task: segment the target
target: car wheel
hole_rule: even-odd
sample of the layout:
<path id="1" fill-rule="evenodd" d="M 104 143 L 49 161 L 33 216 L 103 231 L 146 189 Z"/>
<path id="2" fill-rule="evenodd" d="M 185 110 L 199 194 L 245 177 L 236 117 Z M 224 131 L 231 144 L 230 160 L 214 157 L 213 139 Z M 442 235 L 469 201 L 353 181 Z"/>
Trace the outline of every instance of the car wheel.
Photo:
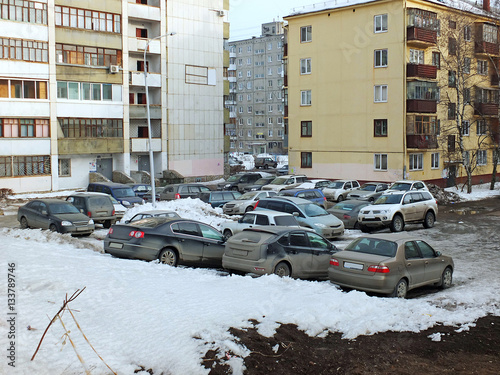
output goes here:
<path id="1" fill-rule="evenodd" d="M 170 248 L 165 248 L 167 249 L 164 249 L 160 252 L 159 259 L 162 264 L 166 264 L 174 267 L 177 266 L 178 261 L 178 257 L 177 253 L 174 249 Z"/>
<path id="2" fill-rule="evenodd" d="M 233 191 L 238 191 L 238 187 L 235 186 L 230 189 Z"/>
<path id="3" fill-rule="evenodd" d="M 405 224 L 403 218 L 402 219 L 401 215 L 395 215 L 390 225 L 390 230 L 393 232 L 401 232 L 403 229 Z"/>
<path id="4" fill-rule="evenodd" d="M 442 289 L 446 289 L 450 287 L 451 287 L 453 278 L 452 273 L 453 275 L 453 272 L 451 268 L 447 267 L 443 272 L 441 279 L 441 281 L 439 287 Z"/>
<path id="5" fill-rule="evenodd" d="M 55 232 L 57 231 L 57 228 L 55 224 L 50 224 L 49 229 L 50 231 Z"/>
<path id="6" fill-rule="evenodd" d="M 28 222 L 26 218 L 26 217 L 22 216 L 24 217 L 21 217 L 20 224 L 21 229 L 25 229 L 29 228 Z"/>
<path id="7" fill-rule="evenodd" d="M 359 229 L 364 233 L 370 233 L 370 231 L 369 227 L 366 226 L 362 224 L 359 224 Z"/>
<path id="8" fill-rule="evenodd" d="M 434 226 L 435 220 L 435 216 L 433 212 L 429 211 L 428 211 L 425 216 L 424 222 L 423 225 L 426 228 L 431 228 Z"/>
<path id="9" fill-rule="evenodd" d="M 249 206 L 245 209 L 245 213 L 253 210 L 253 206 Z"/>
<path id="10" fill-rule="evenodd" d="M 232 232 L 228 229 L 226 229 L 225 231 L 224 229 L 223 235 L 226 240 L 232 236 Z"/>
<path id="11" fill-rule="evenodd" d="M 337 199 L 337 202 L 339 202 L 343 201 L 344 198 L 342 194 L 340 194 Z"/>
<path id="12" fill-rule="evenodd" d="M 408 287 L 407 283 L 405 279 L 401 279 L 397 284 L 392 294 L 391 295 L 392 297 L 401 298 L 406 298 Z"/>
<path id="13" fill-rule="evenodd" d="M 268 169 L 269 168 L 267 164 L 265 164 L 264 167 L 264 169 Z"/>
<path id="14" fill-rule="evenodd" d="M 274 274 L 275 274 L 281 277 L 290 276 L 291 272 L 290 268 L 286 263 L 282 262 L 275 267 Z"/>
<path id="15" fill-rule="evenodd" d="M 103 227 L 107 229 L 111 227 L 112 223 L 112 221 L 111 220 L 107 220 L 103 223 Z"/>
<path id="16" fill-rule="evenodd" d="M 353 229 L 358 230 L 360 230 L 360 225 L 358 221 L 356 221 L 353 227 Z"/>

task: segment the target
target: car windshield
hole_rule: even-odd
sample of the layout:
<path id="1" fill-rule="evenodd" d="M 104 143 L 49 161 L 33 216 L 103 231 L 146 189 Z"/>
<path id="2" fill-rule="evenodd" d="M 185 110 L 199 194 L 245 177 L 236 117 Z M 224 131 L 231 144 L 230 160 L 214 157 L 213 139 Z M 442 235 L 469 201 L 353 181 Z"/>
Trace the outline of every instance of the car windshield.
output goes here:
<path id="1" fill-rule="evenodd" d="M 343 187 L 344 183 L 345 182 L 332 182 L 326 186 L 327 188 L 334 189 L 341 189 Z"/>
<path id="2" fill-rule="evenodd" d="M 285 183 L 288 179 L 288 178 L 279 177 L 279 178 L 274 179 L 271 183 L 271 184 L 276 185 L 284 185 Z"/>
<path id="3" fill-rule="evenodd" d="M 230 176 L 227 180 L 226 182 L 235 182 L 239 180 L 241 176 L 239 175 L 232 175 L 234 176 Z"/>
<path id="4" fill-rule="evenodd" d="M 343 201 L 339 203 L 332 207 L 332 209 L 339 210 L 347 211 L 351 211 L 355 209 L 359 206 L 361 205 L 357 204 L 355 204 L 349 201 Z M 365 206 L 369 204 L 368 203 L 364 203 L 360 206 Z"/>
<path id="5" fill-rule="evenodd" d="M 265 185 L 269 183 L 269 179 L 263 178 L 259 179 L 255 182 L 255 185 Z"/>
<path id="6" fill-rule="evenodd" d="M 115 188 L 117 189 L 113 189 L 115 196 L 119 198 L 130 197 L 135 197 L 135 194 L 132 188 Z"/>
<path id="7" fill-rule="evenodd" d="M 301 210 L 309 217 L 315 217 L 329 215 L 329 213 L 321 207 L 315 204 L 311 203 L 304 203 L 306 204 L 302 204 L 298 205 Z"/>
<path id="8" fill-rule="evenodd" d="M 350 251 L 362 253 L 382 256 L 387 257 L 395 257 L 397 249 L 397 243 L 390 241 L 381 239 L 360 237 L 349 244 L 345 249 L 346 251 Z"/>
<path id="9" fill-rule="evenodd" d="M 400 204 L 403 196 L 403 194 L 391 194 L 389 195 L 383 195 L 378 198 L 373 204 L 375 205 L 390 204 Z"/>
<path id="10" fill-rule="evenodd" d="M 363 184 L 360 189 L 360 190 L 369 191 L 375 191 L 376 189 L 376 185 L 370 184 Z"/>
<path id="11" fill-rule="evenodd" d="M 237 198 L 235 199 L 240 200 L 248 200 L 252 199 L 258 194 L 260 194 L 257 192 L 248 192 L 244 194 Z"/>
<path id="12" fill-rule="evenodd" d="M 102 197 L 91 197 L 90 196 L 89 201 L 93 207 L 94 206 L 102 207 L 111 206 L 111 204 L 109 198 L 104 196 L 100 196 Z"/>
<path id="13" fill-rule="evenodd" d="M 53 204 L 50 204 L 50 212 L 53 214 L 65 214 L 76 213 L 80 213 L 80 212 L 74 205 L 67 203 L 57 203 Z"/>
<path id="14" fill-rule="evenodd" d="M 411 183 L 395 183 L 389 188 L 392 190 L 406 191 L 410 190 L 411 186 Z"/>
<path id="15" fill-rule="evenodd" d="M 299 226 L 299 225 L 296 219 L 292 216 L 277 216 L 276 215 L 275 220 L 276 225 L 281 226 Z"/>

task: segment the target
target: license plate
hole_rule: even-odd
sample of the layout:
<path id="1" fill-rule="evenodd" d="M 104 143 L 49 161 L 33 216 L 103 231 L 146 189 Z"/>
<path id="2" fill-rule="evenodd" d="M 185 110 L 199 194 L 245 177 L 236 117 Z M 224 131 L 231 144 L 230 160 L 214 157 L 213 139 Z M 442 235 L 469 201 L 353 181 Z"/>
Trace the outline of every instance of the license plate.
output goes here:
<path id="1" fill-rule="evenodd" d="M 123 248 L 123 244 L 119 243 L 116 243 L 110 242 L 109 245 L 110 248 L 115 248 L 119 249 Z"/>
<path id="2" fill-rule="evenodd" d="M 248 252 L 246 251 L 238 250 L 234 250 L 233 253 L 234 255 L 247 256 Z"/>
<path id="3" fill-rule="evenodd" d="M 90 228 L 84 227 L 76 227 L 76 230 L 79 231 L 85 231 L 89 229 Z"/>
<path id="4" fill-rule="evenodd" d="M 344 268 L 359 270 L 363 270 L 363 264 L 354 263 L 348 262 L 344 262 Z"/>

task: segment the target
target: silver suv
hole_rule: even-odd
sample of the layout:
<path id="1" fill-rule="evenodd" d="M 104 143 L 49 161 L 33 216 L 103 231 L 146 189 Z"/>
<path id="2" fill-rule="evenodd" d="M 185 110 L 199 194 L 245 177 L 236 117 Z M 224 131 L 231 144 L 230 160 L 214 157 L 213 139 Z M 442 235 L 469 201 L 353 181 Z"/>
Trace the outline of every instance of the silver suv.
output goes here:
<path id="1" fill-rule="evenodd" d="M 304 175 L 283 175 L 285 176 L 276 177 L 270 184 L 262 186 L 262 190 L 271 190 L 277 192 L 281 191 L 283 189 L 288 189 L 293 188 L 307 181 L 307 177 Z"/>
<path id="2" fill-rule="evenodd" d="M 371 205 L 366 206 L 359 212 L 358 219 L 360 229 L 364 232 L 368 232 L 373 229 L 389 227 L 392 232 L 398 232 L 402 231 L 406 223 L 422 223 L 425 228 L 429 228 L 433 227 L 437 217 L 438 209 L 436 200 L 429 191 L 393 191 L 385 193 L 381 196 Z"/>

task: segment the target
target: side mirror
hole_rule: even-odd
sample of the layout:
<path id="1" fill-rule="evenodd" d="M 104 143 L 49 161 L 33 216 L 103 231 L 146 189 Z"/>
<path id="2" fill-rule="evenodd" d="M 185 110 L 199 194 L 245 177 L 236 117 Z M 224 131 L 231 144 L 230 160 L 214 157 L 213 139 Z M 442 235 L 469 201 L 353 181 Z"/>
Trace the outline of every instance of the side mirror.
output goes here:
<path id="1" fill-rule="evenodd" d="M 84 210 L 82 209 L 78 210 L 81 212 L 79 213 L 84 213 Z"/>
<path id="2" fill-rule="evenodd" d="M 123 223 L 128 224 L 130 223 L 130 220 L 127 220 Z"/>
<path id="3" fill-rule="evenodd" d="M 436 257 L 440 257 L 442 254 L 440 251 L 436 251 Z"/>
<path id="4" fill-rule="evenodd" d="M 238 218 L 238 223 L 242 223 L 242 219 L 244 218 L 240 218 L 239 220 Z"/>
<path id="5" fill-rule="evenodd" d="M 292 215 L 296 217 L 300 216 L 299 212 L 293 212 Z"/>

